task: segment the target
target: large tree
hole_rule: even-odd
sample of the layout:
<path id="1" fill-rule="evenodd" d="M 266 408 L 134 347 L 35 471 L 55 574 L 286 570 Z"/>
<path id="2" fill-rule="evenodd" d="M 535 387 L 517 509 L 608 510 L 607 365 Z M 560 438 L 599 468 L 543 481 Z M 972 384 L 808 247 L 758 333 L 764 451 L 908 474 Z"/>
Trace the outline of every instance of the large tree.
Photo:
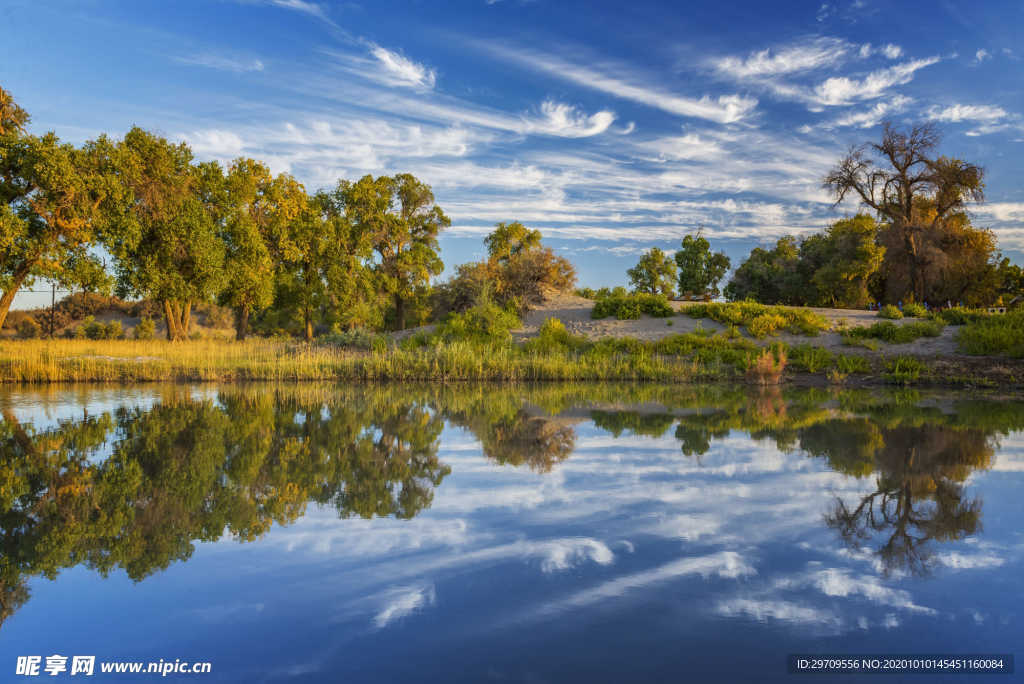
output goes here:
<path id="1" fill-rule="evenodd" d="M 306 208 L 307 196 L 302 186 L 288 175 L 273 176 L 265 165 L 252 159 L 238 159 L 231 164 L 226 175 L 226 213 L 221 228 L 226 250 L 225 270 L 227 275 L 224 289 L 219 294 L 220 303 L 233 308 L 237 340 L 245 339 L 248 332 L 250 315 L 267 307 L 273 298 L 275 272 L 281 264 L 298 259 L 298 249 L 290 229 Z"/>
<path id="2" fill-rule="evenodd" d="M 430 187 L 409 174 L 399 174 L 392 177 L 381 176 L 376 179 L 368 175 L 354 183 L 343 181 L 339 188 L 349 220 L 357 231 L 369 236 L 377 258 L 375 269 L 381 289 L 392 300 L 394 328 L 401 329 L 405 327 L 407 311 L 410 301 L 423 291 L 430 278 L 441 273 L 444 265 L 439 255 L 438 233 L 450 224 L 450 220 L 436 203 Z"/>
<path id="3" fill-rule="evenodd" d="M 886 249 L 877 243 L 878 229 L 873 217 L 865 214 L 859 214 L 854 217 L 840 220 L 829 227 L 826 232 L 814 235 L 804 239 L 800 246 L 799 255 L 800 262 L 798 270 L 808 281 L 808 304 L 844 308 L 862 308 L 870 301 L 869 283 L 882 264 Z"/>
<path id="4" fill-rule="evenodd" d="M 169 340 L 184 339 L 189 335 L 192 303 L 210 300 L 221 288 L 225 279 L 224 261 L 225 247 L 220 233 L 226 211 L 226 190 L 222 169 L 215 163 L 192 164 L 192 152 L 185 143 L 175 144 L 135 126 L 117 143 L 102 137 L 93 144 L 105 168 L 117 178 L 121 192 L 106 205 L 105 245 L 116 258 L 117 289 L 119 296 L 139 296 L 152 298 L 162 303 Z"/>
<path id="5" fill-rule="evenodd" d="M 880 220 L 890 226 L 893 239 L 888 248 L 890 258 L 898 258 L 892 247 L 899 246 L 907 267 L 908 295 L 920 301 L 927 299 L 926 271 L 932 256 L 926 246 L 931 234 L 940 231 L 951 215 L 963 210 L 967 201 L 983 201 L 984 173 L 981 167 L 964 161 L 935 154 L 941 136 L 933 124 L 916 125 L 903 132 L 885 122 L 881 141 L 854 147 L 824 179 L 824 187 L 831 192 L 837 204 L 851 196 L 876 212 Z"/>
<path id="6" fill-rule="evenodd" d="M 658 247 L 653 247 L 642 256 L 636 266 L 627 271 L 632 286 L 638 292 L 653 294 L 662 294 L 670 297 L 674 295 L 677 267 L 675 261 Z"/>
<path id="7" fill-rule="evenodd" d="M 699 231 L 695 236 L 687 235 L 683 238 L 681 248 L 675 252 L 675 260 L 678 267 L 678 282 L 680 294 L 689 294 L 701 296 L 715 296 L 719 294 L 717 285 L 728 270 L 731 263 L 729 257 L 722 252 L 711 253 L 709 241 Z"/>
<path id="8" fill-rule="evenodd" d="M 95 218 L 107 186 L 98 178 L 89 153 L 62 142 L 51 132 L 41 136 L 27 135 L 28 114 L 15 103 L 8 92 L 0 88 L 0 291 L 0 327 L 2 327 L 17 292 L 36 278 L 46 278 L 65 286 L 99 287 L 105 285 L 106 279 L 99 259 L 89 251 L 95 240 Z"/>
<path id="9" fill-rule="evenodd" d="M 737 268 L 724 291 L 725 297 L 731 301 L 750 299 L 763 303 L 804 304 L 807 295 L 805 282 L 798 271 L 800 251 L 796 239 L 791 236 L 784 236 L 778 240 L 773 249 L 758 247 L 753 249 L 747 259 Z"/>
<path id="10" fill-rule="evenodd" d="M 488 260 L 493 263 L 506 264 L 516 256 L 532 249 L 540 247 L 542 236 L 539 230 L 529 229 L 518 221 L 497 223 L 495 229 L 486 237 L 484 241 L 488 251 Z"/>

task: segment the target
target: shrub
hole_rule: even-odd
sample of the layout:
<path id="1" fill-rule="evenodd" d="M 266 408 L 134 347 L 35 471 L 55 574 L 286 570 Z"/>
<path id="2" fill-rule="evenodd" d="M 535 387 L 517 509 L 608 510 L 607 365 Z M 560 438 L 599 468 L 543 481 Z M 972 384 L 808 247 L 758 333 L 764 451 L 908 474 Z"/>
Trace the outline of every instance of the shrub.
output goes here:
<path id="1" fill-rule="evenodd" d="M 596 291 L 592 288 L 582 288 L 575 291 L 576 296 L 592 300 L 596 299 Z"/>
<path id="2" fill-rule="evenodd" d="M 363 350 L 384 351 L 387 346 L 387 340 L 382 336 L 361 328 L 353 328 L 346 331 L 325 335 L 317 339 L 320 343 Z"/>
<path id="3" fill-rule="evenodd" d="M 763 338 L 769 335 L 775 335 L 780 328 L 785 327 L 787 323 L 786 318 L 777 314 L 766 313 L 757 316 L 751 320 L 747 327 L 749 331 L 754 337 Z"/>
<path id="4" fill-rule="evenodd" d="M 886 372 L 884 376 L 888 381 L 900 384 L 904 384 L 915 381 L 919 378 L 922 372 L 926 370 L 925 364 L 915 358 L 909 357 L 899 357 L 886 363 Z"/>
<path id="5" fill-rule="evenodd" d="M 445 341 L 462 340 L 485 344 L 493 344 L 509 341 L 511 330 L 520 326 L 520 321 L 516 315 L 500 307 L 492 301 L 485 299 L 465 312 L 450 314 L 438 328 L 435 336 Z"/>
<path id="6" fill-rule="evenodd" d="M 524 344 L 524 350 L 530 352 L 549 352 L 579 349 L 586 345 L 586 339 L 571 335 L 560 320 L 556 318 L 547 318 L 540 327 L 538 335 Z"/>
<path id="7" fill-rule="evenodd" d="M 807 371 L 811 373 L 816 373 L 833 363 L 833 354 L 825 348 L 804 344 L 792 347 L 789 354 L 789 360 L 793 366 Z"/>
<path id="8" fill-rule="evenodd" d="M 614 317 L 620 320 L 630 320 L 639 319 L 643 313 L 653 317 L 665 318 L 674 315 L 675 312 L 664 295 L 645 294 L 612 295 L 598 299 L 595 303 L 591 313 L 592 318 L 599 319 L 610 317 Z"/>
<path id="9" fill-rule="evenodd" d="M 957 334 L 956 339 L 959 350 L 967 354 L 976 355 L 1003 355 L 1015 358 L 1024 358 L 1024 312 L 1015 312 L 1006 314 L 988 316 L 966 324 Z"/>
<path id="10" fill-rule="evenodd" d="M 143 317 L 133 331 L 134 338 L 138 340 L 151 340 L 155 338 L 155 323 L 153 319 L 148 317 Z"/>
<path id="11" fill-rule="evenodd" d="M 124 335 L 122 323 L 118 320 L 113 320 L 106 324 L 103 332 L 104 336 L 103 339 L 121 339 Z"/>
<path id="12" fill-rule="evenodd" d="M 763 315 L 780 316 L 784 322 L 781 326 L 776 324 L 775 329 L 786 328 L 790 333 L 814 336 L 830 327 L 825 318 L 809 310 L 795 307 L 769 306 L 754 302 L 734 302 L 732 303 L 707 303 L 690 305 L 682 309 L 684 313 L 693 318 L 709 318 L 725 325 L 745 325 L 752 334 L 760 337 L 751 328 L 752 322 Z M 760 329 L 770 326 L 768 320 L 757 323 Z"/>
<path id="13" fill-rule="evenodd" d="M 947 324 L 959 326 L 977 322 L 991 317 L 986 311 L 971 309 L 960 307 L 954 307 L 942 310 L 939 315 Z"/>
<path id="14" fill-rule="evenodd" d="M 836 367 L 840 372 L 845 374 L 856 373 L 869 373 L 873 370 L 870 361 L 862 356 L 852 355 L 838 355 L 836 358 Z"/>
<path id="15" fill-rule="evenodd" d="M 861 339 L 870 338 L 877 339 L 894 344 L 905 344 L 913 341 L 921 337 L 936 337 L 940 335 L 944 326 L 941 322 L 925 320 L 899 325 L 890 321 L 882 321 L 866 327 L 862 326 L 851 328 L 844 332 L 844 342 L 848 339 Z"/>
<path id="16" fill-rule="evenodd" d="M 902 315 L 909 318 L 924 318 L 928 316 L 928 310 L 923 305 L 915 303 L 910 303 L 903 306 Z"/>
<path id="17" fill-rule="evenodd" d="M 746 376 L 749 381 L 762 385 L 779 384 L 787 362 L 787 356 L 784 348 L 780 347 L 774 350 L 769 348 L 762 349 L 759 355 L 750 359 L 747 367 Z"/>
<path id="18" fill-rule="evenodd" d="M 16 336 L 21 339 L 31 339 L 38 338 L 41 333 L 41 328 L 32 316 L 26 316 L 16 324 Z"/>
<path id="19" fill-rule="evenodd" d="M 903 314 L 898 307 L 891 305 L 885 305 L 879 310 L 878 317 L 892 320 L 901 319 L 903 318 Z"/>

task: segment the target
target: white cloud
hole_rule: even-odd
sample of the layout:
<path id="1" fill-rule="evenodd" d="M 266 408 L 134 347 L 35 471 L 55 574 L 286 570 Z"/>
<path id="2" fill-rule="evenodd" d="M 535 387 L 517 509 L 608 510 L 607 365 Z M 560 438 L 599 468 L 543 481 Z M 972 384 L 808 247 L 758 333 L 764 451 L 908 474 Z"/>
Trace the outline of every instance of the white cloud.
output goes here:
<path id="1" fill-rule="evenodd" d="M 424 586 L 399 588 L 391 591 L 373 620 L 374 624 L 378 629 L 383 628 L 395 621 L 410 615 L 423 608 L 433 605 L 436 601 L 436 593 L 433 584 Z"/>
<path id="2" fill-rule="evenodd" d="M 929 119 L 947 122 L 975 121 L 986 122 L 993 122 L 1007 117 L 1008 113 L 1000 107 L 995 105 L 972 105 L 954 104 L 943 108 L 933 107 L 928 110 L 927 115 Z"/>
<path id="3" fill-rule="evenodd" d="M 611 111 L 601 110 L 589 116 L 572 105 L 557 103 L 547 99 L 540 106 L 540 117 L 530 118 L 524 117 L 524 132 L 530 133 L 572 138 L 588 137 L 605 132 L 615 120 L 615 115 Z"/>
<path id="4" fill-rule="evenodd" d="M 938 561 L 947 567 L 958 570 L 963 569 L 987 568 L 1000 567 L 1005 563 L 1005 559 L 992 553 L 972 554 L 964 554 L 956 552 L 950 552 L 938 556 Z"/>
<path id="5" fill-rule="evenodd" d="M 236 132 L 220 129 L 207 129 L 178 135 L 177 137 L 188 142 L 195 154 L 201 157 L 213 158 L 219 160 L 229 160 L 241 155 L 245 147 L 243 140 Z"/>
<path id="6" fill-rule="evenodd" d="M 941 61 L 939 57 L 931 57 L 922 59 L 914 60 L 872 72 L 860 79 L 843 76 L 830 78 L 818 85 L 811 94 L 812 102 L 826 106 L 848 105 L 857 101 L 877 98 L 894 86 L 909 83 L 913 78 L 916 71 Z"/>
<path id="7" fill-rule="evenodd" d="M 760 622 L 771 620 L 808 625 L 825 625 L 837 628 L 841 623 L 840 618 L 832 612 L 804 605 L 782 600 L 772 600 L 737 598 L 719 602 L 714 610 L 720 615 L 727 617 L 750 617 Z"/>
<path id="8" fill-rule="evenodd" d="M 813 584 L 820 591 L 828 596 L 841 597 L 859 595 L 873 602 L 914 612 L 933 615 L 936 611 L 930 608 L 918 605 L 913 602 L 908 592 L 885 586 L 877 577 L 869 576 L 857 578 L 850 575 L 844 571 L 836 569 L 828 569 L 815 574 L 813 578 Z"/>
<path id="9" fill-rule="evenodd" d="M 821 37 L 804 43 L 786 46 L 773 50 L 767 48 L 751 54 L 745 58 L 731 56 L 714 59 L 710 61 L 712 68 L 721 75 L 740 80 L 783 75 L 812 70 L 834 65 L 842 61 L 850 52 L 852 46 L 845 40 L 834 38 Z"/>
<path id="10" fill-rule="evenodd" d="M 891 115 L 905 110 L 914 99 L 900 95 L 896 95 L 890 99 L 876 103 L 869 109 L 864 111 L 847 113 L 822 126 L 827 129 L 837 127 L 850 127 L 869 128 L 877 125 L 886 118 Z"/>
<path id="11" fill-rule="evenodd" d="M 676 115 L 704 119 L 724 124 L 736 122 L 748 116 L 757 105 L 757 99 L 735 94 L 714 97 L 707 95 L 697 98 L 677 95 L 656 86 L 643 83 L 644 79 L 620 66 L 591 67 L 569 62 L 549 54 L 522 50 L 517 50 L 491 45 L 481 45 L 482 49 L 498 57 L 521 64 L 561 79 L 624 99 L 640 103 Z"/>
<path id="12" fill-rule="evenodd" d="M 376 61 L 379 68 L 378 74 L 381 81 L 394 86 L 409 87 L 420 89 L 432 89 L 436 81 L 436 75 L 435 71 L 400 54 L 377 45 L 370 48 L 370 53 Z"/>
<path id="13" fill-rule="evenodd" d="M 978 49 L 975 54 L 975 62 L 979 64 L 986 60 L 991 59 L 991 54 L 985 49 Z"/>
<path id="14" fill-rule="evenodd" d="M 259 72 L 264 70 L 265 66 L 261 59 L 248 59 L 232 57 L 210 53 L 201 53 L 196 55 L 180 56 L 172 58 L 178 62 L 184 64 L 240 73 L 247 72 Z"/>

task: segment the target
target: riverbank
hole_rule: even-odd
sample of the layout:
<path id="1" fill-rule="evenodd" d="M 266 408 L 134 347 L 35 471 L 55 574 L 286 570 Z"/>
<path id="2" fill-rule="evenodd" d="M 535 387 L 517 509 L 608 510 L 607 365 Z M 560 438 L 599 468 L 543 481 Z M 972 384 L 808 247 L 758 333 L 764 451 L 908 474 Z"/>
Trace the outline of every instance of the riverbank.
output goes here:
<path id="1" fill-rule="evenodd" d="M 724 332 L 694 331 L 647 341 L 628 338 L 605 338 L 593 341 L 556 331 L 541 331 L 525 341 L 486 345 L 464 341 L 443 342 L 422 338 L 371 349 L 355 349 L 334 344 L 271 339 L 251 339 L 246 341 L 202 340 L 181 342 L 118 340 L 29 340 L 0 342 L 0 383 L 96 383 L 290 381 L 337 381 L 360 382 L 419 381 L 445 382 L 478 381 L 650 381 L 666 383 L 725 381 L 737 383 L 859 386 L 890 385 L 998 388 L 1004 390 L 1024 390 L 1024 361 L 1019 359 L 904 353 L 858 348 L 842 353 L 814 343 L 814 337 L 793 345 L 776 339 L 758 342 Z"/>

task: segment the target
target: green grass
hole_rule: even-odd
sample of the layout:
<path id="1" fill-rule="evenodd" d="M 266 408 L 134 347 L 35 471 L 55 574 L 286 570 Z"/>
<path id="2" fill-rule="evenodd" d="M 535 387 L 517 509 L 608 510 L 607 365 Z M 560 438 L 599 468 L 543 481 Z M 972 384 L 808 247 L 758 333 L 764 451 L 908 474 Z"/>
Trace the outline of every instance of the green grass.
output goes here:
<path id="1" fill-rule="evenodd" d="M 886 372 L 882 375 L 886 380 L 895 384 L 908 384 L 916 381 L 920 378 L 921 374 L 927 370 L 927 366 L 920 360 L 910 357 L 898 357 L 886 363 Z"/>
<path id="2" fill-rule="evenodd" d="M 791 346 L 788 357 L 789 364 L 797 369 L 804 370 L 810 373 L 817 373 L 831 366 L 833 362 L 833 354 L 825 348 L 810 345 L 806 344 Z"/>
<path id="3" fill-rule="evenodd" d="M 684 308 L 682 312 L 693 318 L 708 318 L 729 326 L 744 326 L 752 336 L 760 338 L 776 334 L 782 330 L 795 334 L 815 336 L 829 328 L 829 323 L 823 316 L 799 307 L 770 306 L 752 302 L 734 302 L 732 303 L 708 303 L 694 304 Z"/>
<path id="4" fill-rule="evenodd" d="M 941 322 L 924 320 L 901 324 L 894 323 L 890 321 L 882 321 L 869 326 L 860 326 L 846 329 L 843 334 L 844 344 L 848 338 L 852 340 L 877 339 L 892 344 L 905 344 L 916 340 L 922 337 L 936 337 L 940 335 L 944 326 Z"/>
<path id="5" fill-rule="evenodd" d="M 903 314 L 899 308 L 894 305 L 884 305 L 879 311 L 877 315 L 880 318 L 894 320 L 903 319 Z"/>
<path id="6" fill-rule="evenodd" d="M 956 335 L 956 340 L 959 350 L 966 354 L 977 355 L 1002 355 L 1014 358 L 1024 358 L 1024 310 L 1011 313 L 981 317 L 967 323 Z"/>

